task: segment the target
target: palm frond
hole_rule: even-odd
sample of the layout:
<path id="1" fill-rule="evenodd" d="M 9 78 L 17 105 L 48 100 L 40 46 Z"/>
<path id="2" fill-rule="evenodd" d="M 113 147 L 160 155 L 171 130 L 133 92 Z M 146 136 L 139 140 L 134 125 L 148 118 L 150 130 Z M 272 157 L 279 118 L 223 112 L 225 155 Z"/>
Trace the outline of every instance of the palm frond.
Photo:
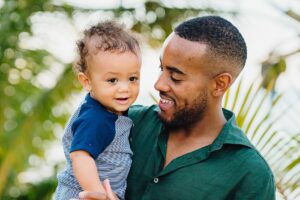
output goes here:
<path id="1" fill-rule="evenodd" d="M 272 82 L 265 90 L 260 83 L 254 83 L 246 85 L 241 81 L 239 81 L 236 86 L 231 88 L 227 93 L 223 102 L 223 107 L 233 110 L 237 115 L 237 123 L 244 131 L 255 146 L 263 155 L 271 167 L 275 175 L 277 191 L 278 195 L 283 199 L 294 199 L 300 197 L 300 193 L 298 188 L 300 188 L 300 155 L 299 151 L 300 145 L 299 138 L 299 133 L 295 133 L 285 130 L 279 129 L 278 124 L 283 117 L 289 114 L 293 107 L 293 105 L 288 105 L 284 111 L 276 114 L 275 112 L 280 105 L 283 95 L 284 94 L 275 94 L 272 92 L 273 84 Z M 242 93 L 243 90 L 247 92 Z"/>

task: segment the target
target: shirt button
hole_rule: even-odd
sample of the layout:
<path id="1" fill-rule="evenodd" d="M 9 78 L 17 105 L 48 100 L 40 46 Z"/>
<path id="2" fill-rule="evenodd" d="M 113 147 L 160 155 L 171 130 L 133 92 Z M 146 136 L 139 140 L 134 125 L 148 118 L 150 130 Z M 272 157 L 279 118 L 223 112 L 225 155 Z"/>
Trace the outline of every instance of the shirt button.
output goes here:
<path id="1" fill-rule="evenodd" d="M 154 178 L 153 182 L 156 183 L 160 182 L 159 181 L 159 178 Z"/>

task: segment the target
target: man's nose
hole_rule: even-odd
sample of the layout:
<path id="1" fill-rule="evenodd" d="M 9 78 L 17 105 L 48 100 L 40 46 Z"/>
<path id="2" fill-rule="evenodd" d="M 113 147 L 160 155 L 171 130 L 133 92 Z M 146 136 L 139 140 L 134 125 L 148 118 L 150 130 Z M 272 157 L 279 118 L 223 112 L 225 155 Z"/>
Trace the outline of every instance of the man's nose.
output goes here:
<path id="1" fill-rule="evenodd" d="M 161 73 L 159 77 L 154 86 L 157 91 L 160 91 L 167 92 L 169 89 L 167 78 L 165 74 L 163 73 Z"/>

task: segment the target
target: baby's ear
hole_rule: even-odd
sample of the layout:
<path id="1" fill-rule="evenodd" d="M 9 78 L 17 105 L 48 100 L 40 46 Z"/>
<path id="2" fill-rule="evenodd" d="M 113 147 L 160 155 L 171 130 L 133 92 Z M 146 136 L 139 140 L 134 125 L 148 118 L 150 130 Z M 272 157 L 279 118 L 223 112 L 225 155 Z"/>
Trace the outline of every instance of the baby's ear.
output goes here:
<path id="1" fill-rule="evenodd" d="M 214 78 L 214 88 L 213 95 L 216 96 L 222 96 L 227 90 L 231 85 L 233 80 L 232 75 L 229 73 L 224 73 L 220 74 Z"/>
<path id="2" fill-rule="evenodd" d="M 90 82 L 87 76 L 87 75 L 82 72 L 79 72 L 77 75 L 77 77 L 79 81 L 83 87 L 87 92 L 90 92 L 92 88 L 90 84 Z"/>

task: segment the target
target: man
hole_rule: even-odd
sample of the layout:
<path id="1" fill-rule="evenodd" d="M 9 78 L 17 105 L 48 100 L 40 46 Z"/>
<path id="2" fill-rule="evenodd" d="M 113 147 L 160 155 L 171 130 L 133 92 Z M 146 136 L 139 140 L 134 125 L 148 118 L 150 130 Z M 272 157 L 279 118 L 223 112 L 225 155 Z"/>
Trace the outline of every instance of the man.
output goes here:
<path id="1" fill-rule="evenodd" d="M 230 111 L 223 109 L 221 105 L 223 95 L 237 77 L 245 64 L 247 53 L 246 44 L 238 29 L 225 19 L 215 16 L 208 16 L 195 18 L 182 23 L 176 27 L 174 31 L 165 42 L 161 56 L 161 74 L 155 85 L 160 94 L 159 106 L 144 107 L 138 106 L 130 108 L 129 114 L 135 125 L 131 134 L 131 147 L 134 154 L 132 166 L 127 180 L 128 184 L 126 199 L 131 200 L 193 200 L 250 199 L 270 200 L 275 199 L 275 189 L 273 176 L 268 164 L 248 140 L 243 132 L 236 126 L 234 114 Z M 107 199 L 100 194 L 95 194 L 84 192 L 81 196 L 99 199 Z M 110 194 L 108 199 L 115 199 Z M 107 182 L 105 188 L 109 188 Z"/>

